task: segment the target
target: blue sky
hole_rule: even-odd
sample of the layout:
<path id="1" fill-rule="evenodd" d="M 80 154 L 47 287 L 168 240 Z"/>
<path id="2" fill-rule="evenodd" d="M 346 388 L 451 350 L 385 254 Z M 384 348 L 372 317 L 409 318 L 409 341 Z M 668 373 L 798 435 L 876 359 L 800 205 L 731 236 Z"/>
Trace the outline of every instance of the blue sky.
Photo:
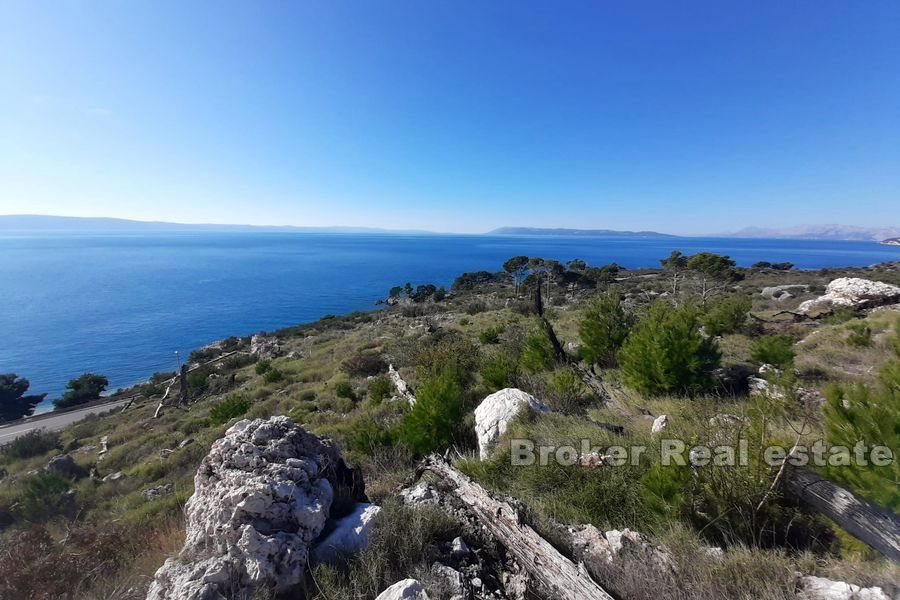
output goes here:
<path id="1" fill-rule="evenodd" d="M 864 225 L 900 224 L 900 4 L 895 0 L 704 2 L 580 2 L 372 1 L 239 2 L 7 0 L 0 2 L 0 213 L 32 213 L 225 223 L 372 226 L 479 232 L 502 225 L 653 229 L 675 233 L 723 232 L 747 226 L 827 222 Z"/>

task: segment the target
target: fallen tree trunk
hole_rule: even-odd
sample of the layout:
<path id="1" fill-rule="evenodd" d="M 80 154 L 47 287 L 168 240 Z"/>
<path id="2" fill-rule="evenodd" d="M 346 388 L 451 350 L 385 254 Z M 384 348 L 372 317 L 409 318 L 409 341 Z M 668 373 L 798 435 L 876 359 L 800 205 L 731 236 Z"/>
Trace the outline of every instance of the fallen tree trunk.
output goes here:
<path id="1" fill-rule="evenodd" d="M 433 455 L 423 463 L 422 470 L 429 470 L 454 488 L 454 493 L 472 512 L 478 519 L 479 523 L 510 552 L 528 573 L 535 584 L 540 595 L 547 599 L 610 600 L 614 599 L 588 576 L 586 572 L 560 553 L 546 540 L 526 524 L 520 522 L 518 512 L 507 503 L 494 499 L 479 485 L 455 469 L 439 456 Z"/>
<path id="2" fill-rule="evenodd" d="M 867 502 L 849 491 L 809 470 L 789 466 L 783 479 L 783 490 L 789 495 L 805 503 L 834 521 L 847 532 L 894 561 L 900 563 L 900 517 L 888 510 Z"/>

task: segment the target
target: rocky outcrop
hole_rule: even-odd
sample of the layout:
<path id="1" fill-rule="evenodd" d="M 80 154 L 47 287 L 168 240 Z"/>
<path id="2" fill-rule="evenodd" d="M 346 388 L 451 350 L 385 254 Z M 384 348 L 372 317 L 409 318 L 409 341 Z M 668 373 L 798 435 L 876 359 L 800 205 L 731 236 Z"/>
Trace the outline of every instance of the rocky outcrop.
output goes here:
<path id="1" fill-rule="evenodd" d="M 805 314 L 819 314 L 829 312 L 835 308 L 842 307 L 856 309 L 870 308 L 900 302 L 900 287 L 884 283 L 858 278 L 838 278 L 829 283 L 826 289 L 826 293 L 818 298 L 804 302 L 798 307 L 798 311 Z"/>
<path id="2" fill-rule="evenodd" d="M 671 557 L 662 549 L 651 544 L 639 533 L 629 529 L 601 531 L 592 525 L 584 525 L 579 528 L 570 531 L 573 551 L 579 560 L 611 564 L 627 556 L 631 559 L 660 570 L 671 570 L 673 566 Z"/>
<path id="3" fill-rule="evenodd" d="M 889 596 L 879 587 L 862 588 L 859 586 L 815 576 L 802 576 L 799 582 L 798 600 L 891 600 Z"/>
<path id="4" fill-rule="evenodd" d="M 332 530 L 312 550 L 311 563 L 332 563 L 362 550 L 367 546 L 371 530 L 377 516 L 383 510 L 377 505 L 365 503 L 359 503 L 350 514 L 336 521 Z"/>
<path id="5" fill-rule="evenodd" d="M 405 579 L 392 585 L 377 596 L 376 600 L 430 600 L 422 584 L 418 581 L 414 579 Z"/>
<path id="6" fill-rule="evenodd" d="M 215 442 L 195 475 L 195 491 L 185 506 L 186 522 L 186 541 L 179 557 L 168 559 L 158 571 L 148 593 L 148 600 L 218 600 L 222 598 L 250 596 L 265 587 L 281 592 L 299 583 L 305 571 L 310 546 L 323 530 L 334 508 L 364 494 L 356 477 L 349 473 L 334 445 L 303 430 L 286 417 L 240 421 L 228 430 L 223 438 Z"/>
<path id="7" fill-rule="evenodd" d="M 505 388 L 486 397 L 475 410 L 475 428 L 478 440 L 480 457 L 483 461 L 489 456 L 491 447 L 497 439 L 504 434 L 509 424 L 523 409 L 530 409 L 542 412 L 550 412 L 549 408 L 532 396 L 521 390 L 513 388 Z"/>
<path id="8" fill-rule="evenodd" d="M 256 334 L 251 337 L 250 350 L 251 355 L 263 360 L 267 360 L 281 356 L 283 352 L 280 343 L 276 338 L 267 336 L 260 334 Z"/>

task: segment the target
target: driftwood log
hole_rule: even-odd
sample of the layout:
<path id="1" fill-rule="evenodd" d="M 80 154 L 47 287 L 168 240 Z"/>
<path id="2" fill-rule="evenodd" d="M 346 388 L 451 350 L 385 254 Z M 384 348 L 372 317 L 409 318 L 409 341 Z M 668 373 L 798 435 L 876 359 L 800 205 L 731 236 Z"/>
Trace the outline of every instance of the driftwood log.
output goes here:
<path id="1" fill-rule="evenodd" d="M 452 488 L 454 493 L 471 511 L 492 536 L 505 547 L 528 573 L 540 596 L 548 599 L 561 600 L 614 600 L 583 569 L 561 554 L 546 540 L 526 524 L 521 522 L 517 511 L 507 503 L 493 498 L 482 487 L 454 468 L 438 455 L 432 455 L 423 464 L 420 470 L 428 470 L 440 478 Z"/>
<path id="2" fill-rule="evenodd" d="M 900 517 L 888 510 L 863 500 L 851 492 L 809 470 L 789 466 L 783 479 L 783 489 L 786 494 L 799 500 L 833 520 L 847 532 L 894 561 L 900 563 Z"/>

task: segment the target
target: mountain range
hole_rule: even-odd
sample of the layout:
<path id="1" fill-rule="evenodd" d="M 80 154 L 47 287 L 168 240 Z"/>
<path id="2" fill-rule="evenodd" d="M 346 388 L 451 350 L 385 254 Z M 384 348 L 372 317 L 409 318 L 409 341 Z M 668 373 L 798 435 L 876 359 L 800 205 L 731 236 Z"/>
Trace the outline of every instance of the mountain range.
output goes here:
<path id="1" fill-rule="evenodd" d="M 189 224 L 155 221 L 142 221 L 112 218 L 75 217 L 39 215 L 0 215 L 0 232 L 41 232 L 100 233 L 204 231 L 209 232 L 310 232 L 333 233 L 392 233 L 425 234 L 434 232 L 419 230 L 397 230 L 369 227 L 343 227 L 264 226 L 225 224 Z M 715 235 L 716 237 L 869 241 L 881 242 L 890 239 L 900 238 L 900 226 L 864 227 L 834 224 L 819 225 L 802 225 L 780 228 L 747 227 L 735 232 Z M 517 227 L 507 226 L 488 231 L 486 235 L 561 236 L 588 237 L 667 238 L 680 237 L 675 235 L 653 231 L 636 231 L 599 229 Z"/>

